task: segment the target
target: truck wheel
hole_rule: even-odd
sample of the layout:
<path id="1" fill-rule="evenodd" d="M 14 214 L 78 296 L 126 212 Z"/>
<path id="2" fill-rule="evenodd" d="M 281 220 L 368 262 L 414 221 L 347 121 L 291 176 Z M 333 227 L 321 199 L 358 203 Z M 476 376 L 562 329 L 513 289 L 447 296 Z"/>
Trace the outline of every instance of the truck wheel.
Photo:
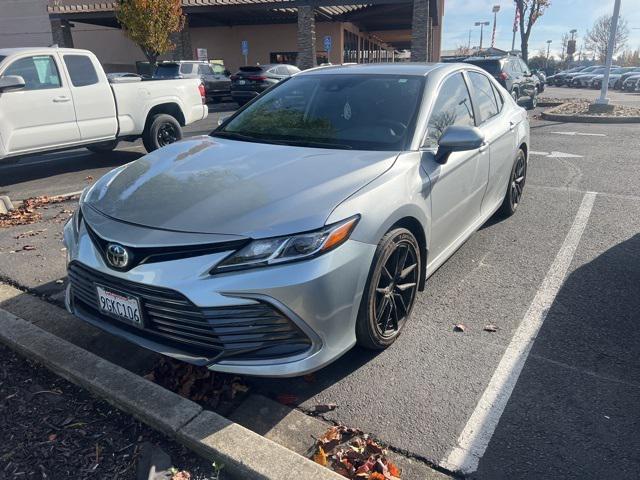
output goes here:
<path id="1" fill-rule="evenodd" d="M 147 152 L 151 152 L 182 139 L 183 135 L 181 126 L 175 118 L 167 114 L 157 114 L 149 120 L 142 136 L 144 146 Z"/>
<path id="2" fill-rule="evenodd" d="M 87 149 L 94 153 L 104 153 L 113 151 L 117 146 L 119 142 L 118 140 L 111 140 L 113 141 L 108 141 L 95 144 L 87 146 Z"/>

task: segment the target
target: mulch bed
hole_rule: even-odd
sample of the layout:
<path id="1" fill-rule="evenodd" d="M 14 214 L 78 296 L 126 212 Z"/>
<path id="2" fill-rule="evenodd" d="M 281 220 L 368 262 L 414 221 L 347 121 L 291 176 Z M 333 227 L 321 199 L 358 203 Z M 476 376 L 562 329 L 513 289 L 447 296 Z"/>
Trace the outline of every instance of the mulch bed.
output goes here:
<path id="1" fill-rule="evenodd" d="M 58 377 L 38 364 L 22 358 L 6 347 L 0 344 L 0 479 L 104 479 L 119 480 L 136 478 L 136 465 L 142 442 L 151 442 L 169 454 L 176 468 L 189 471 L 191 480 L 214 478 L 210 463 L 103 401 L 96 398 L 86 391 Z"/>
<path id="2" fill-rule="evenodd" d="M 575 115 L 599 117 L 640 117 L 640 108 L 615 104 L 613 112 L 597 113 L 589 112 L 589 105 L 594 102 L 586 100 L 578 100 L 576 101 L 569 101 L 548 111 L 548 113 L 566 115 Z"/>

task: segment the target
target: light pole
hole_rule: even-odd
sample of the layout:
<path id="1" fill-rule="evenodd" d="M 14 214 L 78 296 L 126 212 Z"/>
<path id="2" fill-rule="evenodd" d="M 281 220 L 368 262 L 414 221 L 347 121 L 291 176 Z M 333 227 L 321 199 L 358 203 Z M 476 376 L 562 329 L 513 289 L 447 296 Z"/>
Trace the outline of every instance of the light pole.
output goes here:
<path id="1" fill-rule="evenodd" d="M 552 42 L 552 40 L 548 40 L 546 41 L 547 45 L 547 52 L 545 66 L 545 70 L 549 69 L 548 68 L 549 57 L 550 51 L 550 45 Z"/>
<path id="2" fill-rule="evenodd" d="M 493 27 L 492 34 L 491 47 L 495 47 L 496 24 L 497 22 L 497 14 L 500 10 L 500 5 L 494 5 L 492 9 L 493 15 L 494 13 Z"/>
<path id="3" fill-rule="evenodd" d="M 611 22 L 611 25 L 607 50 L 606 65 L 600 96 L 595 103 L 598 105 L 608 105 L 608 100 L 606 97 L 608 90 L 608 86 L 613 53 L 620 8 L 621 0 L 615 0 L 613 14 Z"/>
<path id="4" fill-rule="evenodd" d="M 474 26 L 479 26 L 481 27 L 480 38 L 479 50 L 481 51 L 482 50 L 483 38 L 483 27 L 486 26 L 490 25 L 490 22 L 488 21 L 484 21 L 486 22 L 475 22 Z"/>

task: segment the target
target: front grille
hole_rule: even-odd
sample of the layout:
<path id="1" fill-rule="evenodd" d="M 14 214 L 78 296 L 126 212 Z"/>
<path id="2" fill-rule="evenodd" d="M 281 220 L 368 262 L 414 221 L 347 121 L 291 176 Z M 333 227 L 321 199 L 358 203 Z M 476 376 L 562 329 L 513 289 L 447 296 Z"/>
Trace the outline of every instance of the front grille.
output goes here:
<path id="1" fill-rule="evenodd" d="M 85 309 L 90 309 L 93 316 L 141 336 L 173 345 L 191 353 L 203 354 L 219 359 L 229 357 L 240 359 L 264 359 L 295 355 L 310 349 L 311 341 L 293 322 L 270 304 L 263 302 L 248 305 L 200 308 L 180 293 L 169 289 L 145 285 L 110 276 L 73 261 L 69 266 L 68 273 L 74 302 L 80 302 Z M 143 328 L 135 327 L 100 313 L 96 285 L 138 297 L 144 324 Z"/>

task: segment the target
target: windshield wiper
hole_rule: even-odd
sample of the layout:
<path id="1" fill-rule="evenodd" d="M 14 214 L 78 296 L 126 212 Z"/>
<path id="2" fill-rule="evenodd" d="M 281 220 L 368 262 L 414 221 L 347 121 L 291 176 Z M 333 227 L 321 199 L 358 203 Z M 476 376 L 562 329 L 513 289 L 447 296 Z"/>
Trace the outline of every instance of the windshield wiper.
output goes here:
<path id="1" fill-rule="evenodd" d="M 257 143 L 265 143 L 270 144 L 285 145 L 285 143 L 271 140 L 260 137 L 255 137 L 235 132 L 221 131 L 211 133 L 211 136 L 216 137 L 220 137 L 235 140 L 245 141 Z"/>
<path id="2" fill-rule="evenodd" d="M 300 140 L 283 140 L 282 142 L 292 146 L 313 147 L 332 149 L 353 149 L 353 147 L 347 144 L 330 143 L 318 141 Z"/>

